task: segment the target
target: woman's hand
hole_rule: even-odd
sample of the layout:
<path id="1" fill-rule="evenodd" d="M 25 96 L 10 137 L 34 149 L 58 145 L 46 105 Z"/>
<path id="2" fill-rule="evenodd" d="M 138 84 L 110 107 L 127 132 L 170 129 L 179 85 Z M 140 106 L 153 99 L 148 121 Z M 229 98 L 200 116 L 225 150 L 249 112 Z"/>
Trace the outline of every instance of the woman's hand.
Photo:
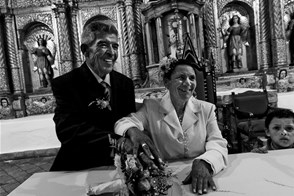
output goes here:
<path id="1" fill-rule="evenodd" d="M 156 165 L 157 166 L 161 169 L 163 169 L 165 164 L 163 162 L 155 146 L 150 138 L 144 133 L 137 128 L 133 127 L 132 126 L 126 133 L 126 137 L 130 138 L 134 146 L 133 147 L 133 155 L 138 156 L 140 146 L 141 147 L 146 156 L 153 160 Z"/>
<path id="2" fill-rule="evenodd" d="M 211 190 L 216 190 L 216 187 L 212 177 L 212 172 L 213 174 L 211 167 L 208 163 L 204 161 L 199 159 L 195 159 L 193 162 L 192 166 L 192 170 L 191 172 L 186 178 L 183 182 L 183 184 L 187 184 L 191 183 L 193 193 L 203 194 L 207 193 L 208 188 L 209 186 L 213 189 Z"/>

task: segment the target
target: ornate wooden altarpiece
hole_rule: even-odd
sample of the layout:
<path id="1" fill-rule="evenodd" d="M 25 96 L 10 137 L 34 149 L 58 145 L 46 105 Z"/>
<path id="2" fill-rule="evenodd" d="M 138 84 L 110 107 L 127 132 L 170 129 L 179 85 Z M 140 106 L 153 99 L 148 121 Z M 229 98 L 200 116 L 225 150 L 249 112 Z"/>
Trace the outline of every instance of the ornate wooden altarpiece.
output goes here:
<path id="1" fill-rule="evenodd" d="M 108 16 L 116 23 L 119 31 L 120 53 L 115 69 L 133 79 L 137 88 L 154 87 L 158 85 L 156 70 L 161 58 L 168 55 L 176 55 L 181 52 L 183 45 L 183 33 L 189 33 L 197 54 L 201 58 L 210 54 L 215 61 L 215 72 L 220 75 L 226 72 L 227 61 L 220 31 L 222 27 L 221 19 L 230 18 L 234 13 L 242 17 L 249 30 L 249 47 L 244 47 L 244 54 L 242 60 L 245 70 L 263 73 L 267 78 L 275 77 L 277 69 L 288 67 L 289 61 L 288 42 L 285 36 L 286 27 L 293 15 L 294 0 L 155 0 L 0 0 L 0 94 L 1 104 L 6 99 L 10 105 L 0 108 L 0 118 L 22 117 L 21 116 L 53 112 L 54 102 L 51 90 L 41 86 L 38 74 L 33 71 L 34 59 L 30 51 L 36 44 L 36 37 L 42 36 L 47 39 L 48 47 L 54 56 L 54 64 L 58 70 L 54 70 L 55 78 L 81 65 L 84 59 L 80 50 L 80 36 L 84 23 L 92 17 L 99 14 Z M 46 103 L 41 102 L 43 96 L 47 99 Z"/>

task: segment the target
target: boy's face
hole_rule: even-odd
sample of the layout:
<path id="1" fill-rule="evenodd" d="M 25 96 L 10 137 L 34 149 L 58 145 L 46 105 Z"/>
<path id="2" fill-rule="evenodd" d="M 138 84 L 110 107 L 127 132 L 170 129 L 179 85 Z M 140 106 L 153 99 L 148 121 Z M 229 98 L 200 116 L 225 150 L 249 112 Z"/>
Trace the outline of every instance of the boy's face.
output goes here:
<path id="1" fill-rule="evenodd" d="M 269 129 L 267 130 L 266 128 L 266 132 L 267 136 L 271 137 L 274 147 L 279 149 L 282 148 L 286 148 L 291 147 L 294 143 L 294 119 L 290 118 L 278 118 L 274 117 L 270 123 L 269 125 Z"/>

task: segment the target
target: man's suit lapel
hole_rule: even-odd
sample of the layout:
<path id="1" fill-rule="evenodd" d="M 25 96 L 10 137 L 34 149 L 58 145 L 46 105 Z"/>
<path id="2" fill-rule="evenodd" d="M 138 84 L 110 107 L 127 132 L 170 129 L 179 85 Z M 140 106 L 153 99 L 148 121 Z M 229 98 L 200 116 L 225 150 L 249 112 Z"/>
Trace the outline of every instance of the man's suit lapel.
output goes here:
<path id="1" fill-rule="evenodd" d="M 119 80 L 117 77 L 116 79 L 115 72 L 113 71 L 110 72 L 110 76 L 111 92 L 111 98 L 110 103 L 112 108 L 115 109 L 116 107 L 117 99 L 118 99 L 120 95 L 119 90 L 120 90 L 119 87 L 120 87 Z"/>
<path id="2" fill-rule="evenodd" d="M 89 99 L 90 102 L 96 100 L 98 97 L 98 99 L 102 98 L 104 90 L 102 85 L 99 84 L 97 80 L 89 69 L 85 62 L 80 68 L 83 76 L 80 78 L 85 78 L 85 83 L 87 84 L 83 84 L 83 88 L 86 90 L 86 94 L 82 96 L 88 96 L 87 99 Z"/>

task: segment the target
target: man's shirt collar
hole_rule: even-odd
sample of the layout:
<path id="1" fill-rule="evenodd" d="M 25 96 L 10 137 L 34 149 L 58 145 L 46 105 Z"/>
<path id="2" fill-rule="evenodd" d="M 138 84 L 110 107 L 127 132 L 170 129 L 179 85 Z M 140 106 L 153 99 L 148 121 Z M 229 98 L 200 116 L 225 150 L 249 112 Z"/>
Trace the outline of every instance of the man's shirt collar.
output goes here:
<path id="1" fill-rule="evenodd" d="M 98 82 L 99 83 L 101 83 L 103 81 L 109 85 L 110 86 L 111 86 L 110 81 L 110 75 L 108 74 L 106 75 L 104 80 L 93 71 L 91 67 L 87 65 L 91 72 L 94 76 Z"/>

